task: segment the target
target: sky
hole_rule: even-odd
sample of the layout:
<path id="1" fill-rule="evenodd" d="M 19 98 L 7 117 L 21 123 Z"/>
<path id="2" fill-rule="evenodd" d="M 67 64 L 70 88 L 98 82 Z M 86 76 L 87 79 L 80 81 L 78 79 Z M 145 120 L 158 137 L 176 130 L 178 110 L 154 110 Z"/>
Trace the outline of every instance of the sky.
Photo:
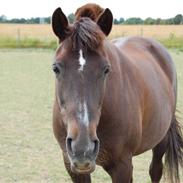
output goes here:
<path id="1" fill-rule="evenodd" d="M 124 18 L 135 17 L 139 17 L 144 19 L 148 17 L 157 18 L 169 18 L 173 17 L 178 14 L 183 14 L 183 0 L 122 0 L 118 1 L 110 0 L 93 0 L 89 1 L 81 0 L 0 0 L 0 15 L 6 15 L 8 19 L 13 18 L 21 18 L 42 17 L 46 17 L 51 16 L 53 12 L 57 7 L 61 7 L 64 13 L 67 15 L 73 12 L 74 13 L 78 7 L 87 3 L 95 3 L 99 4 L 102 8 L 109 8 L 112 12 L 114 17 L 117 18 L 123 17 Z"/>

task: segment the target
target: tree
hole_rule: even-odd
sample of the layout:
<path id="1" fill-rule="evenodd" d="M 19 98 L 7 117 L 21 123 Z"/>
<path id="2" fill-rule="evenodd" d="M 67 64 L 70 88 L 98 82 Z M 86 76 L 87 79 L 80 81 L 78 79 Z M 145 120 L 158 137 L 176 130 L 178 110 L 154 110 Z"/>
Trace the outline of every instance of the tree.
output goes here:
<path id="1" fill-rule="evenodd" d="M 154 19 L 150 17 L 149 17 L 144 20 L 144 24 L 151 25 L 155 24 L 155 19 Z"/>
<path id="2" fill-rule="evenodd" d="M 138 24 L 143 24 L 143 20 L 141 18 L 135 17 L 131 17 L 133 18 L 128 18 L 125 22 L 125 24 L 133 24 L 131 25 Z"/>
<path id="3" fill-rule="evenodd" d="M 5 15 L 1 15 L 0 18 L 0 22 L 3 23 L 7 21 L 7 17 Z"/>
<path id="4" fill-rule="evenodd" d="M 115 17 L 113 22 L 116 26 L 118 23 L 118 21 Z"/>
<path id="5" fill-rule="evenodd" d="M 75 21 L 75 16 L 72 12 L 71 14 L 69 14 L 67 18 L 68 18 L 69 22 L 72 23 Z"/>
<path id="6" fill-rule="evenodd" d="M 175 16 L 174 19 L 174 24 L 179 25 L 177 24 L 181 24 L 183 20 L 183 16 L 180 14 L 179 14 Z"/>
<path id="7" fill-rule="evenodd" d="M 123 20 L 125 19 L 121 17 L 119 20 L 119 24 L 123 24 L 125 20 Z"/>
<path id="8" fill-rule="evenodd" d="M 50 24 L 51 22 L 51 17 L 45 17 L 45 23 Z"/>
<path id="9" fill-rule="evenodd" d="M 121 17 L 119 20 L 116 18 L 114 20 L 114 24 L 117 24 L 115 25 L 119 24 L 123 24 L 124 22 L 124 18 Z"/>
<path id="10" fill-rule="evenodd" d="M 174 19 L 172 18 L 168 18 L 170 19 L 166 19 L 165 22 L 166 24 L 170 25 L 174 24 Z"/>
<path id="11" fill-rule="evenodd" d="M 10 20 L 9 19 L 8 23 L 17 23 L 21 24 L 22 23 L 26 23 L 26 20 L 22 18 L 21 19 L 15 18 Z"/>
<path id="12" fill-rule="evenodd" d="M 161 24 L 161 18 L 157 18 L 156 21 L 157 26 L 158 25 Z"/>

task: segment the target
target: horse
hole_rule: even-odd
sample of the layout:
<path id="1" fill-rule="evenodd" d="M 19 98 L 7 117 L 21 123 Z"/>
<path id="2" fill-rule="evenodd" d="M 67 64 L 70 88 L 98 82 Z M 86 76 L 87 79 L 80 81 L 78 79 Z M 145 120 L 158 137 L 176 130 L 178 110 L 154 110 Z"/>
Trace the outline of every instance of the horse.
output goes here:
<path id="1" fill-rule="evenodd" d="M 63 158 L 66 169 L 71 178 L 73 183 L 91 183 L 91 174 L 95 169 L 96 164 L 102 167 L 108 173 L 111 178 L 113 183 L 133 183 L 133 172 L 132 157 L 152 149 L 152 160 L 150 165 L 149 172 L 152 183 L 159 183 L 163 172 L 163 168 L 166 167 L 168 177 L 171 183 L 180 183 L 179 172 L 183 162 L 183 138 L 180 124 L 176 118 L 177 84 L 176 70 L 172 58 L 166 49 L 159 43 L 152 39 L 140 37 L 132 37 L 120 38 L 110 41 L 107 38 L 111 30 L 113 22 L 113 16 L 111 11 L 107 7 L 94 21 L 89 17 L 81 17 L 72 24 L 69 24 L 67 19 L 61 8 L 57 8 L 52 15 L 52 28 L 60 43 L 55 53 L 53 68 L 55 75 L 55 98 L 53 110 L 53 132 L 62 150 Z M 165 166 L 162 161 L 164 155 L 165 157 Z"/>

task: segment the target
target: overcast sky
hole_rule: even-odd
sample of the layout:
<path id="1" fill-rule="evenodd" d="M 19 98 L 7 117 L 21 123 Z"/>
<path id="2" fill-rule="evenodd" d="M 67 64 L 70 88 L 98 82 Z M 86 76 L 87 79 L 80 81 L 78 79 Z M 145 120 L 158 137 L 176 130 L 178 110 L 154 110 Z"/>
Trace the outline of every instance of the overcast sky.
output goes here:
<path id="1" fill-rule="evenodd" d="M 94 2 L 100 5 L 105 8 L 110 8 L 115 18 L 124 17 L 124 18 L 135 17 L 148 18 L 146 17 L 159 18 L 169 18 L 174 16 L 179 13 L 183 14 L 183 0 L 122 0 L 118 1 L 110 0 L 94 0 L 90 1 L 78 0 L 0 0 L 0 15 L 5 15 L 9 18 L 19 18 L 23 17 L 25 18 L 36 17 L 40 17 L 51 16 L 53 12 L 57 7 L 61 7 L 63 11 L 66 15 L 73 12 L 80 6 L 85 4 L 89 2 Z"/>

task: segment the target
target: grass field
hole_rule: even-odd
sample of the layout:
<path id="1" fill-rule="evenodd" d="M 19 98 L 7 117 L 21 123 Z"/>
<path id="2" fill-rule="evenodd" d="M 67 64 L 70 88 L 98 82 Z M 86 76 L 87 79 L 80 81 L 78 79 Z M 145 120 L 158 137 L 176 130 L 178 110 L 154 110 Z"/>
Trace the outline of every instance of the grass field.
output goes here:
<path id="1" fill-rule="evenodd" d="M 55 37 L 52 32 L 51 25 L 43 25 L 21 24 L 0 24 L 0 48 L 5 47 L 32 47 L 51 48 L 55 48 L 56 46 L 56 41 Z M 139 36 L 150 37 L 155 38 L 159 40 L 166 46 L 170 48 L 179 48 L 183 50 L 183 25 L 114 25 L 112 31 L 109 36 L 109 40 L 110 39 L 122 36 L 141 35 Z"/>
<path id="2" fill-rule="evenodd" d="M 0 123 L 0 183 L 10 183 L 14 182 L 23 183 L 67 183 L 71 182 L 64 167 L 61 155 L 61 151 L 52 133 L 52 107 L 54 95 L 54 75 L 51 70 L 51 68 L 54 52 L 50 50 L 12 49 L 0 49 Z M 151 183 L 148 174 L 148 168 L 152 153 L 148 152 L 140 156 L 134 158 L 134 183 Z M 183 111 L 183 53 L 172 49 L 171 54 L 175 61 L 177 69 L 179 86 L 178 107 L 180 111 Z M 92 175 L 93 183 L 111 183 L 110 177 L 100 168 L 98 166 L 96 170 Z M 181 182 L 183 183 L 183 177 L 181 177 Z"/>

